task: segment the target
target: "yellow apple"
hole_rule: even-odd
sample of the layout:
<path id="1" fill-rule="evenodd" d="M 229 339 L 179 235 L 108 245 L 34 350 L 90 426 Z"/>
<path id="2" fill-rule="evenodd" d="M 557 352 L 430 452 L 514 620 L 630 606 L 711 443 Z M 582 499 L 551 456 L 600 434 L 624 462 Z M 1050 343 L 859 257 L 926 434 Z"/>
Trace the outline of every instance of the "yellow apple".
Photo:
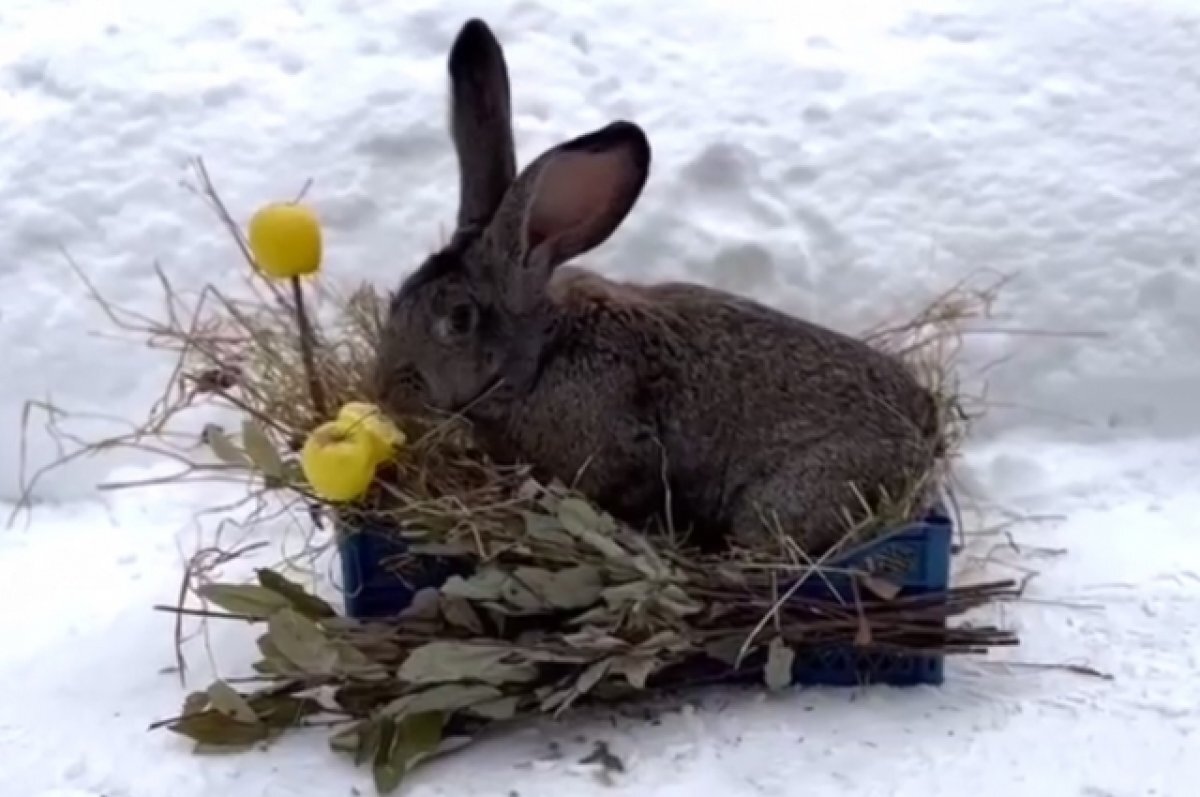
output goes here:
<path id="1" fill-rule="evenodd" d="M 370 435 L 363 428 L 338 420 L 323 423 L 310 433 L 301 451 L 301 467 L 307 481 L 317 495 L 329 501 L 340 502 L 352 501 L 365 494 L 375 475 L 375 445 Z"/>
<path id="2" fill-rule="evenodd" d="M 390 459 L 395 449 L 404 445 L 406 441 L 405 435 L 378 406 L 365 402 L 349 402 L 343 405 L 338 415 L 338 420 L 348 425 L 360 428 L 368 434 L 372 440 L 376 465 Z"/>
<path id="3" fill-rule="evenodd" d="M 303 205 L 286 203 L 273 203 L 263 207 L 255 213 L 249 224 L 248 236 L 249 246 L 259 269 L 270 276 L 279 279 L 293 278 L 314 273 L 320 268 L 322 256 L 322 238 L 320 224 L 313 210 Z"/>

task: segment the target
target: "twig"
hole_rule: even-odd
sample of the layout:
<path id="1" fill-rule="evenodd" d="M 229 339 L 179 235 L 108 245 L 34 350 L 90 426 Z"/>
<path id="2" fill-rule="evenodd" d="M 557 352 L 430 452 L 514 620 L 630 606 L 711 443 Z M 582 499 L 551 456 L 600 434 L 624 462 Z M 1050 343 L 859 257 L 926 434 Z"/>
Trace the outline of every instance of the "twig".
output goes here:
<path id="1" fill-rule="evenodd" d="M 997 662 L 984 662 L 984 664 L 995 667 L 1025 669 L 1044 671 L 1060 671 L 1106 681 L 1112 681 L 1116 679 L 1112 674 L 1103 672 L 1090 666 L 1081 665 L 1011 661 L 999 661 Z"/>
<path id="2" fill-rule="evenodd" d="M 291 277 L 291 283 L 296 319 L 299 329 L 300 346 L 311 400 L 317 417 L 324 418 L 327 410 L 323 387 L 316 370 L 314 354 L 314 334 L 307 315 L 300 277 Z"/>
<path id="3" fill-rule="evenodd" d="M 239 226 L 218 193 L 210 176 L 203 158 L 196 158 L 192 163 L 201 182 L 200 193 L 217 215 L 234 241 L 245 262 L 250 268 L 251 273 L 258 274 L 253 256 Z M 286 307 L 286 302 L 278 287 L 272 281 L 264 280 L 280 305 Z"/>
<path id="4" fill-rule="evenodd" d="M 152 608 L 156 611 L 182 616 L 188 616 L 213 619 L 240 620 L 250 622 L 261 622 L 261 618 L 251 615 L 236 614 L 202 609 L 193 609 L 184 607 L 161 604 L 156 604 Z"/>

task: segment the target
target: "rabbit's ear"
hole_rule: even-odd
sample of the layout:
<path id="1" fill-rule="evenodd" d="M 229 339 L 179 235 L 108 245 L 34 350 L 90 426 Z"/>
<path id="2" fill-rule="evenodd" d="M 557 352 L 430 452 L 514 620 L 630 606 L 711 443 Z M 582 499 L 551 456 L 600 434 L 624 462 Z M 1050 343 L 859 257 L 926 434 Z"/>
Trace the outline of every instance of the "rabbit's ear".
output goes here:
<path id="1" fill-rule="evenodd" d="M 514 179 L 516 170 L 511 117 L 510 84 L 502 48 L 487 25 L 479 19 L 470 19 L 461 29 L 452 46 L 448 59 L 450 86 L 450 126 L 460 172 L 460 192 L 457 222 L 459 228 L 482 227 L 488 223 Z"/>
<path id="2" fill-rule="evenodd" d="M 516 262 L 507 264 L 512 271 L 504 275 L 510 292 L 527 301 L 542 291 L 554 268 L 602 243 L 613 233 L 635 204 L 647 180 L 652 152 L 647 137 L 640 127 L 629 121 L 617 121 L 547 151 L 525 169 L 505 199 L 489 232 L 500 251 L 516 254 Z"/>

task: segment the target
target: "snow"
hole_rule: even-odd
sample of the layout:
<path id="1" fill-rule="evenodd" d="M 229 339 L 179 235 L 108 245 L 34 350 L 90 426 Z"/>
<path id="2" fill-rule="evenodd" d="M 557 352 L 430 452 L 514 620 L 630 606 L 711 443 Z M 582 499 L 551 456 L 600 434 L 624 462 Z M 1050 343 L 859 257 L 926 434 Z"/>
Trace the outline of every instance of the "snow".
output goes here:
<path id="1" fill-rule="evenodd" d="M 18 497 L 18 423 L 24 401 L 46 398 L 74 410 L 134 419 L 153 401 L 170 363 L 97 334 L 109 328 L 62 260 L 64 246 L 108 295 L 131 307 L 158 310 L 150 266 L 156 259 L 179 285 L 234 284 L 234 254 L 205 207 L 180 187 L 188 157 L 202 156 L 238 218 L 315 180 L 311 198 L 326 221 L 330 278 L 393 284 L 436 242 L 452 218 L 454 161 L 444 129 L 445 49 L 466 17 L 484 14 L 504 41 L 513 75 L 518 149 L 523 163 L 553 142 L 624 115 L 648 129 L 655 157 L 650 184 L 628 224 L 590 262 L 603 272 L 643 281 L 683 276 L 730 288 L 849 330 L 899 315 L 978 268 L 1019 272 L 1004 294 L 1005 327 L 1043 333 L 972 338 L 969 363 L 986 377 L 995 406 L 970 453 L 969 480 L 996 509 L 1051 517 L 1013 528 L 1019 552 L 980 538 L 962 565 L 1036 575 L 1029 600 L 1007 612 L 1024 645 L 992 662 L 955 661 L 942 689 L 803 690 L 777 698 L 711 693 L 651 724 L 600 717 L 503 736 L 423 770 L 407 787 L 409 795 L 462 794 L 937 794 L 1190 795 L 1200 774 L 1200 631 L 1200 492 L 1193 477 L 1200 467 L 1200 313 L 1200 161 L 1190 120 L 1200 111 L 1200 10 L 1181 3 L 878 0 L 816 5 L 696 0 L 687 4 L 506 2 L 214 1 L 179 3 L 5 0 L 0 6 L 0 316 L 6 377 L 0 385 L 0 424 L 11 431 L 0 457 L 0 501 Z M 184 552 L 195 548 L 194 511 L 219 501 L 215 492 L 160 489 L 99 497 L 94 483 L 142 464 L 124 455 L 93 459 L 43 480 L 31 525 L 0 529 L 0 795 L 329 794 L 370 793 L 369 777 L 327 751 L 321 732 L 289 739 L 269 754 L 197 759 L 172 735 L 144 728 L 177 708 L 182 692 L 172 666 L 171 619 L 150 607 L 173 600 Z M 608 787 L 573 764 L 604 738 L 628 768 Z M 236 673 L 251 651 L 242 629 L 223 629 L 209 642 L 222 673 Z M 1112 681 L 1000 661 L 1094 666 Z M 189 645 L 190 687 L 207 683 L 201 640 Z M 54 442 L 35 433 L 28 446 L 34 468 L 54 458 Z M 551 739 L 561 745 L 561 760 L 546 760 Z"/>

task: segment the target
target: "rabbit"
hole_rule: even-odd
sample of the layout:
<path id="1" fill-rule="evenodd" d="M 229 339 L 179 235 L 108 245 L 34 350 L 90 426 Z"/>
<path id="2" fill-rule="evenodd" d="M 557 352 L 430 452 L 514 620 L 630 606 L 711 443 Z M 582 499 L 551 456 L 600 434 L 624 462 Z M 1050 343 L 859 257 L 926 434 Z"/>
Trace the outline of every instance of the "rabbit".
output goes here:
<path id="1" fill-rule="evenodd" d="M 690 283 L 642 284 L 616 282 L 569 263 L 609 239 L 637 201 L 650 174 L 651 148 L 646 133 L 635 123 L 620 119 L 547 150 L 517 174 L 507 65 L 501 46 L 486 23 L 472 18 L 463 25 L 449 50 L 450 130 L 460 175 L 456 228 L 449 242 L 405 278 L 386 305 L 374 374 L 383 406 L 400 413 L 414 401 L 466 417 L 494 460 L 528 465 L 538 477 L 571 484 L 608 513 L 629 523 L 670 525 L 705 551 L 759 545 L 783 532 L 814 557 L 833 547 L 883 490 L 897 496 L 907 489 L 906 475 L 927 473 L 938 446 L 937 402 L 900 361 L 856 339 L 733 294 Z"/>

